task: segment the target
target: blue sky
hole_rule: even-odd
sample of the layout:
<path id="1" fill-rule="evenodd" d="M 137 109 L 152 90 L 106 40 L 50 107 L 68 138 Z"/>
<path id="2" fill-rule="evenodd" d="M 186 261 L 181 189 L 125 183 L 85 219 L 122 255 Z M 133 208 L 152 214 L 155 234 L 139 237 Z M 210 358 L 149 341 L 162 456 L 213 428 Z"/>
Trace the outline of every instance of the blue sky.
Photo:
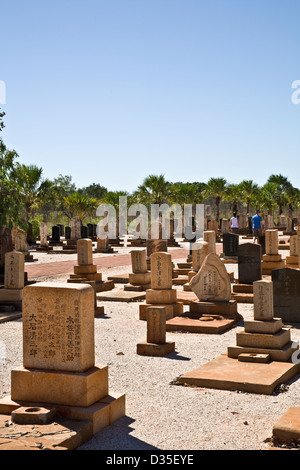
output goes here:
<path id="1" fill-rule="evenodd" d="M 134 190 L 148 174 L 164 174 L 169 181 L 207 181 L 211 177 L 224 176 L 230 183 L 237 183 L 244 179 L 252 179 L 259 184 L 264 184 L 271 173 L 281 173 L 299 188 L 300 160 L 300 106 L 292 103 L 292 81 L 300 80 L 299 41 L 300 0 L 52 0 L 48 2 L 37 0 L 0 0 L 1 37 L 0 78 L 6 85 L 6 103 L 0 107 L 6 112 L 3 139 L 7 147 L 18 152 L 21 163 L 43 166 L 45 177 L 54 178 L 60 174 L 71 175 L 78 188 L 96 182 L 112 190 Z"/>

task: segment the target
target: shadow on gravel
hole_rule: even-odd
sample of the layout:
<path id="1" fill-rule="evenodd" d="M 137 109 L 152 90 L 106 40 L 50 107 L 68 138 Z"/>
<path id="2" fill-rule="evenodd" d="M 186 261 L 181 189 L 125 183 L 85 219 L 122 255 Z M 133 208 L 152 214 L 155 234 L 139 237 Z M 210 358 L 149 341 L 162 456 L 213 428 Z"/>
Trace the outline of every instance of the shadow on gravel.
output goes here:
<path id="1" fill-rule="evenodd" d="M 176 351 L 174 352 L 169 354 L 164 357 L 167 359 L 177 360 L 186 361 L 190 361 L 191 359 L 191 358 L 179 355 Z"/>
<path id="2" fill-rule="evenodd" d="M 79 447 L 77 450 L 148 450 L 157 450 L 158 448 L 147 443 L 129 434 L 135 429 L 129 426 L 136 421 L 126 415 L 109 426 L 98 433 L 88 442 Z"/>

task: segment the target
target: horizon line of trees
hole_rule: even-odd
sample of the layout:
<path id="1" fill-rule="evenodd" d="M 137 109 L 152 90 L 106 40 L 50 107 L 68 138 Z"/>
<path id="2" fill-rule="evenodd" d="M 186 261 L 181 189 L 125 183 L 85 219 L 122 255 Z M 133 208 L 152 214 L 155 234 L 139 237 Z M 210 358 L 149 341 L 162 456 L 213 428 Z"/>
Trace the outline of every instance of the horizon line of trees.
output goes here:
<path id="1" fill-rule="evenodd" d="M 151 174 L 144 178 L 143 182 L 131 193 L 124 191 L 110 191 L 99 183 L 94 183 L 82 188 L 77 188 L 70 175 L 60 175 L 52 180 L 43 177 L 43 169 L 35 165 L 25 165 L 18 162 L 19 157 L 16 151 L 7 149 L 0 136 L 0 225 L 10 228 L 15 225 L 26 230 L 34 239 L 39 233 L 39 225 L 41 221 L 49 222 L 54 225 L 64 222 L 65 226 L 72 217 L 78 216 L 83 224 L 87 219 L 91 222 L 95 221 L 97 207 L 102 203 L 111 204 L 118 212 L 119 196 L 127 196 L 129 205 L 140 202 L 148 207 L 152 204 L 183 204 L 196 204 L 203 203 L 211 206 L 214 217 L 218 222 L 222 218 L 230 218 L 233 212 L 250 214 L 258 208 L 267 214 L 278 215 L 285 213 L 290 217 L 294 217 L 294 211 L 300 209 L 300 190 L 292 185 L 288 178 L 280 174 L 271 174 L 264 185 L 260 186 L 252 180 L 244 180 L 237 184 L 230 183 L 223 177 L 211 178 L 206 182 L 169 182 L 163 174 L 157 175 Z M 0 133 L 4 127 L 3 118 L 6 114 L 0 111 Z"/>

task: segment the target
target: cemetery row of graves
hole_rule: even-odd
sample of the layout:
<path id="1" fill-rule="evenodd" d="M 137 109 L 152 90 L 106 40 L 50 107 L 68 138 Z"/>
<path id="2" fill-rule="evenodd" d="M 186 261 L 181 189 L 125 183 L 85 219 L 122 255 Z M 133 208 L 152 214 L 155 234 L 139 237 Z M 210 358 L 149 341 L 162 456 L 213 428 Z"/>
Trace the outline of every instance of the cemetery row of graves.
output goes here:
<path id="1" fill-rule="evenodd" d="M 105 304 L 110 301 L 127 302 L 138 302 L 139 320 L 145 324 L 145 341 L 136 343 L 136 354 L 140 356 L 164 357 L 175 352 L 175 342 L 167 339 L 168 332 L 187 332 L 201 335 L 224 334 L 242 322 L 243 330 L 236 333 L 236 345 L 229 344 L 226 353 L 181 375 L 176 384 L 265 395 L 271 395 L 278 386 L 299 377 L 298 343 L 293 338 L 293 329 L 300 321 L 299 305 L 300 295 L 300 234 L 291 225 L 275 228 L 273 220 L 267 220 L 268 226 L 256 242 L 251 233 L 233 234 L 224 220 L 221 226 L 208 220 L 201 240 L 191 242 L 185 261 L 175 265 L 168 249 L 181 246 L 172 233 L 169 240 L 129 238 L 126 245 L 130 247 L 131 273 L 103 279 L 92 253 L 113 254 L 122 243 L 121 239 L 97 238 L 96 226 L 92 224 L 83 228 L 78 218 L 74 218 L 70 228 L 59 226 L 52 227 L 50 236 L 48 225 L 42 222 L 35 250 L 29 250 L 25 232 L 17 228 L 12 229 L 0 228 L 0 320 L 6 322 L 21 318 L 23 331 L 23 364 L 11 370 L 11 394 L 0 398 L 1 449 L 26 449 L 35 442 L 35 436 L 22 438 L 22 430 L 34 425 L 35 430 L 45 428 L 49 437 L 44 447 L 51 449 L 74 449 L 91 439 L 98 432 L 126 415 L 126 390 L 111 394 L 108 387 L 109 370 L 107 366 L 99 366 L 95 361 L 95 347 L 94 338 L 95 318 L 105 314 Z M 76 254 L 77 262 L 66 282 L 42 282 L 29 280 L 25 269 L 39 252 L 50 253 Z M 299 416 L 300 408 L 294 407 L 283 411 L 282 416 L 274 425 L 273 432 L 274 442 L 288 444 L 300 440 Z M 253 319 L 244 321 L 238 309 L 240 303 L 253 304 Z M 237 265 L 238 271 L 237 279 L 231 269 Z M 287 257 L 282 257 L 282 250 L 287 250 Z M 222 248 L 220 254 L 217 249 L 217 243 Z M 9 418 L 12 425 L 5 426 Z"/>

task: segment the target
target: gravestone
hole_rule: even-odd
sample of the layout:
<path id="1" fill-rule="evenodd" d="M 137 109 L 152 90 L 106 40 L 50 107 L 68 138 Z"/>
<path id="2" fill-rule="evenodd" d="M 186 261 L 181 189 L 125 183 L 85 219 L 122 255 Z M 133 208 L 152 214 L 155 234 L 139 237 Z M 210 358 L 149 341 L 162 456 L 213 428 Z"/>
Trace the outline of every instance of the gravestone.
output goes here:
<path id="1" fill-rule="evenodd" d="M 274 317 L 273 294 L 273 285 L 272 281 L 268 280 L 262 280 L 253 282 L 254 306 L 254 320 L 263 321 L 271 321 Z"/>
<path id="2" fill-rule="evenodd" d="M 53 226 L 52 229 L 52 242 L 60 242 L 60 227 L 58 226 Z"/>
<path id="3" fill-rule="evenodd" d="M 81 238 L 81 222 L 78 216 L 75 217 L 71 218 L 71 239 L 76 240 L 77 240 Z"/>
<path id="4" fill-rule="evenodd" d="M 12 239 L 11 230 L 7 228 L 3 227 L 0 227 L 0 274 L 4 275 L 5 258 L 5 254 L 13 250 L 13 246 Z"/>
<path id="5" fill-rule="evenodd" d="M 40 246 L 43 247 L 48 246 L 48 226 L 46 222 L 41 222 L 40 225 Z"/>
<path id="6" fill-rule="evenodd" d="M 258 239 L 258 243 L 261 245 L 262 249 L 262 254 L 263 256 L 266 252 L 265 241 L 265 235 L 260 235 Z"/>
<path id="7" fill-rule="evenodd" d="M 197 242 L 193 244 L 192 255 L 192 266 L 193 272 L 197 273 L 201 267 L 206 257 L 209 253 L 209 247 L 208 243 L 203 241 L 204 242 Z"/>
<path id="8" fill-rule="evenodd" d="M 94 236 L 94 224 L 90 223 L 88 223 L 87 226 L 87 237 L 93 238 Z"/>
<path id="9" fill-rule="evenodd" d="M 149 289 L 151 286 L 151 274 L 148 268 L 146 250 L 133 250 L 130 252 L 131 256 L 132 273 L 129 273 L 129 284 L 124 286 L 124 290 L 143 291 Z"/>
<path id="10" fill-rule="evenodd" d="M 71 239 L 71 228 L 70 226 L 66 226 L 65 229 L 65 239 Z"/>
<path id="11" fill-rule="evenodd" d="M 266 255 L 277 255 L 278 253 L 278 230 L 276 229 L 269 229 L 265 231 L 266 240 L 265 238 Z"/>
<path id="12" fill-rule="evenodd" d="M 274 302 L 274 316 L 281 318 L 285 322 L 300 322 L 300 311 L 299 307 L 300 303 L 300 270 L 287 267 L 289 268 L 276 269 L 272 271 L 273 290 Z"/>
<path id="13" fill-rule="evenodd" d="M 15 250 L 20 252 L 27 253 L 28 253 L 29 246 L 28 246 L 26 233 L 24 230 L 20 229 L 19 228 L 15 235 Z"/>
<path id="14" fill-rule="evenodd" d="M 92 265 L 93 263 L 92 240 L 85 238 L 87 239 L 82 239 L 78 240 L 77 245 L 77 253 L 78 265 L 82 266 L 83 265 Z"/>
<path id="15" fill-rule="evenodd" d="M 209 252 L 210 253 L 216 253 L 216 232 L 213 230 L 208 230 L 203 232 L 203 239 L 208 243 L 209 247 L 208 246 Z"/>
<path id="16" fill-rule="evenodd" d="M 145 273 L 147 270 L 147 263 L 146 250 L 132 250 L 131 253 L 132 273 Z"/>
<path id="17" fill-rule="evenodd" d="M 253 282 L 262 279 L 262 269 L 261 260 L 262 256 L 261 251 L 261 246 L 258 244 L 248 243 L 238 245 L 238 276 L 239 284 L 253 284 Z"/>
<path id="18" fill-rule="evenodd" d="M 175 342 L 166 342 L 166 309 L 163 307 L 158 307 L 154 306 L 147 308 L 147 342 L 137 343 L 137 354 L 144 356 L 159 356 L 161 357 L 175 351 Z"/>
<path id="19" fill-rule="evenodd" d="M 231 285 L 227 271 L 223 263 L 220 259 L 219 256 L 214 253 L 209 253 L 203 262 L 199 271 L 191 280 L 189 284 L 194 293 L 195 293 L 200 301 L 208 302 L 213 301 L 219 301 L 228 302 L 231 298 Z"/>
<path id="20" fill-rule="evenodd" d="M 24 289 L 24 266 L 25 258 L 24 253 L 13 251 L 5 254 L 5 268 L 4 285 L 4 289 Z"/>
<path id="21" fill-rule="evenodd" d="M 229 220 L 227 219 L 222 219 L 222 224 L 221 228 L 222 234 L 224 234 L 229 233 L 230 229 L 229 224 Z"/>
<path id="22" fill-rule="evenodd" d="M 218 222 L 215 220 L 210 220 L 208 223 L 208 231 L 214 231 L 215 233 L 215 235 L 218 231 Z"/>
<path id="23" fill-rule="evenodd" d="M 60 236 L 63 237 L 64 235 L 64 225 L 60 224 L 57 224 L 58 228 L 59 226 L 60 232 Z"/>
<path id="24" fill-rule="evenodd" d="M 237 253 L 239 242 L 239 237 L 237 234 L 229 233 L 224 233 L 223 236 L 223 254 L 224 256 L 233 257 L 237 257 Z"/>
<path id="25" fill-rule="evenodd" d="M 88 230 L 87 226 L 81 226 L 81 238 L 85 239 L 88 238 Z"/>
<path id="26" fill-rule="evenodd" d="M 165 289 L 172 289 L 172 265 L 171 254 L 167 253 L 158 252 L 151 255 L 151 288 L 160 290 Z"/>

